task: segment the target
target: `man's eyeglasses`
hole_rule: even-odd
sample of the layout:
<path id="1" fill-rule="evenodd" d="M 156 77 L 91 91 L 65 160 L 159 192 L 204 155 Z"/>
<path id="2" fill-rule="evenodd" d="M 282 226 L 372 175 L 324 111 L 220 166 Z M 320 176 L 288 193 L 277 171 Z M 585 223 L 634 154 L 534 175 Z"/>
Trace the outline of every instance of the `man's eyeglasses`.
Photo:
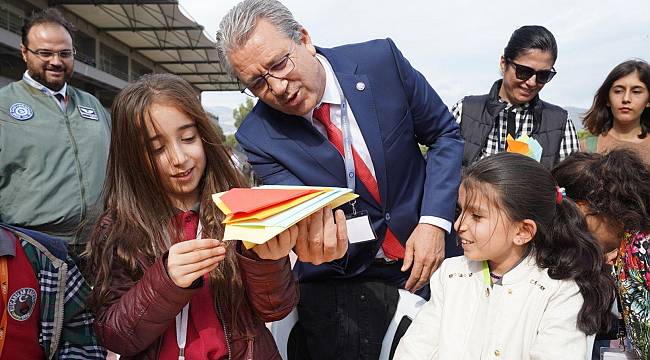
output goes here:
<path id="1" fill-rule="evenodd" d="M 269 77 L 281 80 L 288 76 L 295 67 L 295 64 L 289 55 L 294 51 L 292 50 L 280 60 L 269 68 L 266 73 L 256 78 L 247 85 L 241 92 L 251 97 L 257 97 L 253 94 L 260 94 L 267 90 L 273 91 L 268 82 Z"/>
<path id="2" fill-rule="evenodd" d="M 42 49 L 36 50 L 32 50 L 26 47 L 28 51 L 34 54 L 43 61 L 47 61 L 52 60 L 54 56 L 58 56 L 61 60 L 65 60 L 73 58 L 76 54 L 76 49 L 67 49 L 59 51 L 43 50 Z"/>
<path id="3" fill-rule="evenodd" d="M 557 73 L 553 67 L 549 70 L 536 70 L 527 66 L 516 63 L 509 59 L 507 59 L 507 62 L 513 65 L 515 69 L 515 74 L 516 78 L 523 81 L 530 79 L 534 74 L 536 78 L 535 81 L 540 84 L 545 84 L 551 81 L 551 80 Z"/>

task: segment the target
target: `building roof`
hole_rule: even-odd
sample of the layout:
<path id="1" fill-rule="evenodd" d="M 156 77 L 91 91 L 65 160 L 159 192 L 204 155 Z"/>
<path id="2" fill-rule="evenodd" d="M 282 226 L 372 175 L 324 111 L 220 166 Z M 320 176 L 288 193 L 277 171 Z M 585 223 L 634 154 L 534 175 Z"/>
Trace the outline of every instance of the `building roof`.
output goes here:
<path id="1" fill-rule="evenodd" d="M 170 73 L 178 74 L 201 91 L 241 90 L 240 85 L 236 79 L 228 75 L 218 60 L 215 41 L 206 34 L 203 27 L 190 18 L 178 4 L 178 0 L 49 0 L 49 6 L 63 5 L 68 10 L 96 27 L 98 31 L 108 34 Z"/>

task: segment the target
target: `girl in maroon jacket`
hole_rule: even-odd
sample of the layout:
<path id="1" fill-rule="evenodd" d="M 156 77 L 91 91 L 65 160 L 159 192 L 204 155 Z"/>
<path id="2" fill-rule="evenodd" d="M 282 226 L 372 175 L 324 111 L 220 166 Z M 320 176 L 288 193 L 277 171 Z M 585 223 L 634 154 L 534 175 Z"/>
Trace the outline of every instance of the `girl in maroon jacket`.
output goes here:
<path id="1" fill-rule="evenodd" d="M 211 194 L 246 185 L 201 106 L 199 98 L 190 85 L 179 77 L 166 74 L 148 75 L 123 89 L 113 102 L 111 145 L 104 194 L 106 212 L 95 230 L 88 252 L 96 277 L 91 302 L 96 317 L 95 328 L 102 344 L 127 359 L 280 359 L 274 342 L 264 322 L 280 320 L 291 311 L 298 299 L 298 290 L 291 273 L 288 254 L 305 226 L 299 223 L 266 244 L 257 246 L 251 251 L 244 250 L 238 242 L 222 242 L 223 216 L 210 199 Z"/>

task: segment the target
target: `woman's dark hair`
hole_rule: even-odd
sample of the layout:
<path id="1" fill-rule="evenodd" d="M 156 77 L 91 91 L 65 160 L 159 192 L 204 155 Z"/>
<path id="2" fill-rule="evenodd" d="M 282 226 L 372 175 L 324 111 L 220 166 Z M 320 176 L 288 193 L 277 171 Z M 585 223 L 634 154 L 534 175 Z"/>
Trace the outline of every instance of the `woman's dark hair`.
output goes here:
<path id="1" fill-rule="evenodd" d="M 584 127 L 588 129 L 591 134 L 598 135 L 606 133 L 612 128 L 614 119 L 611 109 L 608 105 L 609 101 L 609 93 L 614 83 L 619 79 L 635 72 L 638 74 L 640 80 L 645 84 L 646 88 L 650 91 L 650 65 L 642 59 L 635 59 L 626 61 L 616 66 L 608 75 L 596 93 L 591 107 L 587 112 L 583 120 Z M 645 108 L 640 118 L 641 132 L 638 136 L 640 139 L 645 138 L 650 129 L 650 110 Z"/>
<path id="2" fill-rule="evenodd" d="M 604 217 L 611 221 L 622 224 L 624 230 L 631 231 L 650 231 L 650 169 L 633 150 L 626 149 L 617 149 L 603 155 L 592 153 L 573 153 L 551 171 L 559 186 L 564 187 L 568 196 L 577 202 L 581 201 L 585 203 L 591 211 Z"/>
<path id="3" fill-rule="evenodd" d="M 33 26 L 47 23 L 52 24 L 57 24 L 63 27 L 70 35 L 74 43 L 74 33 L 77 29 L 70 22 L 66 20 L 60 12 L 55 8 L 47 8 L 41 11 L 33 13 L 30 17 L 26 19 L 21 29 L 21 40 L 23 45 L 27 47 L 28 45 L 28 36 L 29 32 Z"/>
<path id="4" fill-rule="evenodd" d="M 537 49 L 543 52 L 551 52 L 554 62 L 556 61 L 558 51 L 557 44 L 553 35 L 549 30 L 542 26 L 534 25 L 526 25 L 528 26 L 523 26 L 513 32 L 507 45 L 504 50 L 504 58 L 508 61 L 516 60 L 519 56 L 533 49 Z"/>
<path id="5" fill-rule="evenodd" d="M 509 153 L 501 153 L 480 160 L 465 170 L 462 184 L 467 192 L 482 191 L 481 186 L 489 185 L 496 193 L 495 205 L 501 209 L 511 221 L 522 221 L 528 218 L 536 223 L 537 231 L 530 243 L 530 254 L 535 258 L 537 266 L 548 270 L 549 277 L 558 280 L 574 280 L 577 284 L 584 300 L 582 307 L 578 314 L 578 328 L 588 334 L 593 334 L 600 330 L 609 328 L 609 310 L 613 300 L 614 288 L 613 280 L 604 267 L 604 258 L 600 247 L 588 230 L 584 217 L 573 201 L 565 197 L 557 204 L 557 190 L 555 181 L 548 170 L 531 158 L 519 154 Z"/>

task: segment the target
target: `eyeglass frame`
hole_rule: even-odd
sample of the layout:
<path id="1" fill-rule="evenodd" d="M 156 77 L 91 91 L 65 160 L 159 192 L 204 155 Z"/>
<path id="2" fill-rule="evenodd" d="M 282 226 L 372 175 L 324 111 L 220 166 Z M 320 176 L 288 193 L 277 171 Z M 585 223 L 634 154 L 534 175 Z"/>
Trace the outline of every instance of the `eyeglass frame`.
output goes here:
<path id="1" fill-rule="evenodd" d="M 75 48 L 70 49 L 66 49 L 58 51 L 54 51 L 45 49 L 41 49 L 33 50 L 25 46 L 25 49 L 31 53 L 37 56 L 40 60 L 44 61 L 48 61 L 53 60 L 54 56 L 58 56 L 62 60 L 66 60 L 73 59 L 77 53 Z M 44 59 L 42 52 L 47 52 L 52 54 Z M 70 52 L 70 56 L 62 56 L 61 52 Z"/>
<path id="2" fill-rule="evenodd" d="M 541 84 L 546 84 L 552 80 L 557 73 L 554 67 L 551 67 L 551 69 L 545 70 L 536 70 L 528 66 L 516 63 L 512 59 L 506 58 L 506 63 L 514 65 L 516 78 L 521 81 L 525 81 L 529 80 L 534 75 L 536 83 Z M 518 69 L 523 67 L 523 70 L 527 70 L 528 72 L 532 72 L 532 74 L 526 78 L 520 78 Z M 548 73 L 549 78 L 546 82 L 539 81 L 539 73 Z"/>
<path id="3" fill-rule="evenodd" d="M 293 42 L 293 48 L 284 56 L 278 61 L 271 65 L 269 69 L 263 74 L 254 79 L 253 84 L 263 79 L 266 84 L 265 92 L 267 89 L 273 93 L 273 91 L 268 81 L 268 77 L 275 78 L 273 79 L 283 80 L 295 69 L 296 65 L 294 61 L 292 60 L 291 55 L 294 52 L 297 45 Z M 285 61 L 285 59 L 292 64 L 292 68 L 285 74 L 281 77 L 276 76 L 272 74 L 270 69 L 281 63 Z M 240 91 L 241 93 L 253 98 L 257 98 L 254 92 L 249 88 L 250 84 L 249 84 Z M 242 81 L 241 84 L 246 85 Z"/>

